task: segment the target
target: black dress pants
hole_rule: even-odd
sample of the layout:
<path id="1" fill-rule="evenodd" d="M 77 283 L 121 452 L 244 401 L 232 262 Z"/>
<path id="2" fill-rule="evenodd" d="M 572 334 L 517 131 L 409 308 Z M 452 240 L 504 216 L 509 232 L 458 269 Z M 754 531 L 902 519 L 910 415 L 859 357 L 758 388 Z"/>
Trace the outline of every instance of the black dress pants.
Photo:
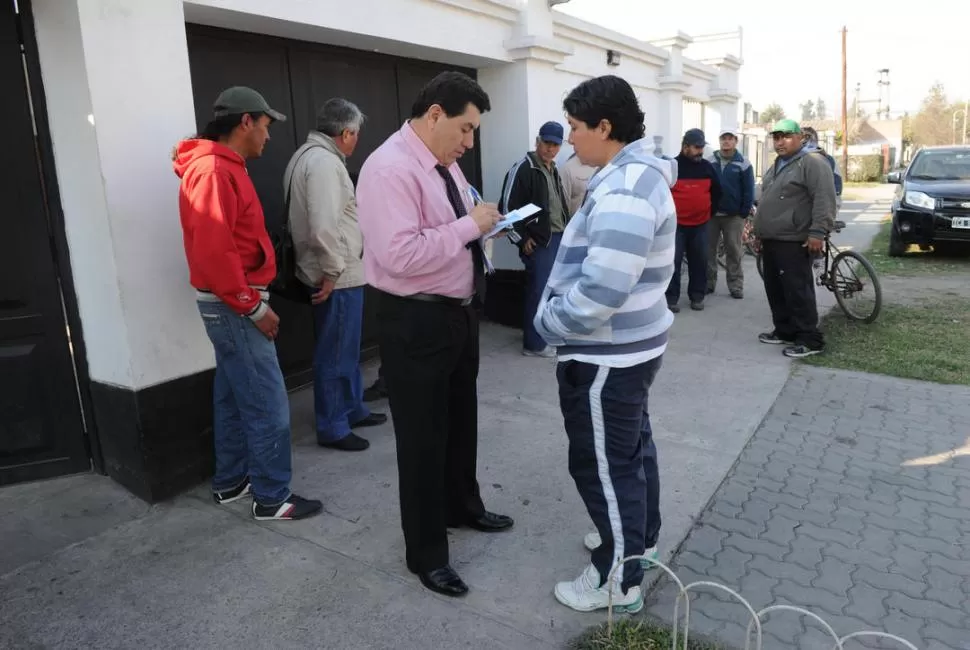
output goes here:
<path id="1" fill-rule="evenodd" d="M 423 302 L 382 293 L 379 311 L 379 338 L 383 371 L 396 438 L 402 527 L 405 539 L 407 567 L 414 572 L 432 571 L 449 563 L 447 525 L 482 516 L 485 512 L 477 479 L 477 379 L 479 368 L 479 321 L 475 308 L 443 303 Z"/>

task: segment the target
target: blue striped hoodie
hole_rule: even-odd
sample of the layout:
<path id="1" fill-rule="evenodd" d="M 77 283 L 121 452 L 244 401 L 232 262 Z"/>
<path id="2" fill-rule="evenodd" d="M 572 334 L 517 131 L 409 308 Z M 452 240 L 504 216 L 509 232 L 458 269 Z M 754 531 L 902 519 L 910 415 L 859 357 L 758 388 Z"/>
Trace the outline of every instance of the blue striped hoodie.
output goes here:
<path id="1" fill-rule="evenodd" d="M 630 365 L 663 355 L 673 316 L 667 306 L 665 291 L 672 276 L 676 233 L 676 211 L 670 189 L 677 177 L 676 161 L 656 157 L 643 139 L 628 145 L 590 179 L 585 202 L 565 229 L 557 257 L 534 320 L 536 330 L 548 344 L 557 347 L 560 358 L 571 357 L 590 362 L 602 359 L 604 365 Z"/>

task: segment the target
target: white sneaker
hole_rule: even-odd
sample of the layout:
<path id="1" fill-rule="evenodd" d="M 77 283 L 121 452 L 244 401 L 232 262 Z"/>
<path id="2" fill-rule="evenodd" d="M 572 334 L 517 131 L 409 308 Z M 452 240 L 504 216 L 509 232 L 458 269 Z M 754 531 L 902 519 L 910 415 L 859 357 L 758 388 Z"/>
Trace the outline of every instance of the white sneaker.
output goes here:
<path id="1" fill-rule="evenodd" d="M 578 578 L 572 581 L 558 583 L 555 588 L 554 595 L 559 602 L 577 611 L 587 612 L 609 608 L 610 592 L 606 585 L 600 587 L 600 573 L 591 563 Z M 617 587 L 613 592 L 613 605 L 614 611 L 624 613 L 638 613 L 643 607 L 643 602 L 640 586 L 632 586 L 625 595 Z"/>
<path id="2" fill-rule="evenodd" d="M 645 558 L 641 559 L 641 564 L 645 570 L 653 568 L 657 566 L 654 562 L 659 561 L 659 555 L 657 547 L 653 547 L 645 550 Z M 584 547 L 591 552 L 597 549 L 602 543 L 602 539 L 598 532 L 595 531 L 587 534 L 584 538 Z"/>
<path id="3" fill-rule="evenodd" d="M 523 347 L 522 354 L 524 356 L 546 358 L 554 358 L 557 356 L 557 352 L 555 348 L 551 346 L 547 346 L 541 350 L 530 350 Z"/>

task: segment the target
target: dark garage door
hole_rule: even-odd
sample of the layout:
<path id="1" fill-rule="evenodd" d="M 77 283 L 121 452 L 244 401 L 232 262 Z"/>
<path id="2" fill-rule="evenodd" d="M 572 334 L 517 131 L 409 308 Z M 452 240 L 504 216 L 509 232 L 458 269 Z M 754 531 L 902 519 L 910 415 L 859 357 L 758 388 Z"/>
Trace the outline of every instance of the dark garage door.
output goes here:
<path id="1" fill-rule="evenodd" d="M 66 322 L 53 243 L 54 232 L 48 217 L 33 122 L 13 0 L 0 0 L 0 124 L 5 125 L 4 170 L 0 177 L 0 194 L 4 203 L 0 212 L 0 327 L 0 485 L 87 470 L 91 468 Z M 21 11 L 29 10 L 29 4 L 21 2 Z M 39 78 L 32 77 L 33 84 L 40 84 Z"/>
<path id="2" fill-rule="evenodd" d="M 234 85 L 247 85 L 259 90 L 273 107 L 288 115 L 287 122 L 275 125 L 263 156 L 249 164 L 249 170 L 264 206 L 268 229 L 277 230 L 283 222 L 282 178 L 286 163 L 312 127 L 317 108 L 327 99 L 338 95 L 356 103 L 367 116 L 356 153 L 347 163 L 354 182 L 364 160 L 408 118 L 412 101 L 419 87 L 445 69 L 458 69 L 474 77 L 474 70 L 298 41 L 275 38 L 190 24 L 186 29 L 197 120 L 200 128 L 211 116 L 211 104 L 222 89 Z M 309 307 L 274 298 L 274 307 L 282 319 L 278 347 L 281 364 L 290 388 L 311 381 L 313 334 Z M 372 291 L 367 289 L 362 343 L 365 354 L 376 351 L 375 303 Z M 477 146 L 472 156 L 463 157 L 460 164 L 470 181 L 481 188 L 480 158 Z"/>

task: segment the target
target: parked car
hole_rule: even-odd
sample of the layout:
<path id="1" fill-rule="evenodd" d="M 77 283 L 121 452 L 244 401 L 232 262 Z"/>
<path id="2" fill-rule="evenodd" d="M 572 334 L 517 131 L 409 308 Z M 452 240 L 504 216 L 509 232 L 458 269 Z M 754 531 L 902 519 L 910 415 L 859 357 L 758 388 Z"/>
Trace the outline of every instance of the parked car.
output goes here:
<path id="1" fill-rule="evenodd" d="M 892 205 L 892 226 L 889 248 L 889 256 L 901 256 L 913 244 L 926 248 L 939 243 L 962 243 L 970 247 L 970 146 L 923 147 L 915 156 L 906 170 L 890 172 L 887 181 L 898 185 Z"/>

